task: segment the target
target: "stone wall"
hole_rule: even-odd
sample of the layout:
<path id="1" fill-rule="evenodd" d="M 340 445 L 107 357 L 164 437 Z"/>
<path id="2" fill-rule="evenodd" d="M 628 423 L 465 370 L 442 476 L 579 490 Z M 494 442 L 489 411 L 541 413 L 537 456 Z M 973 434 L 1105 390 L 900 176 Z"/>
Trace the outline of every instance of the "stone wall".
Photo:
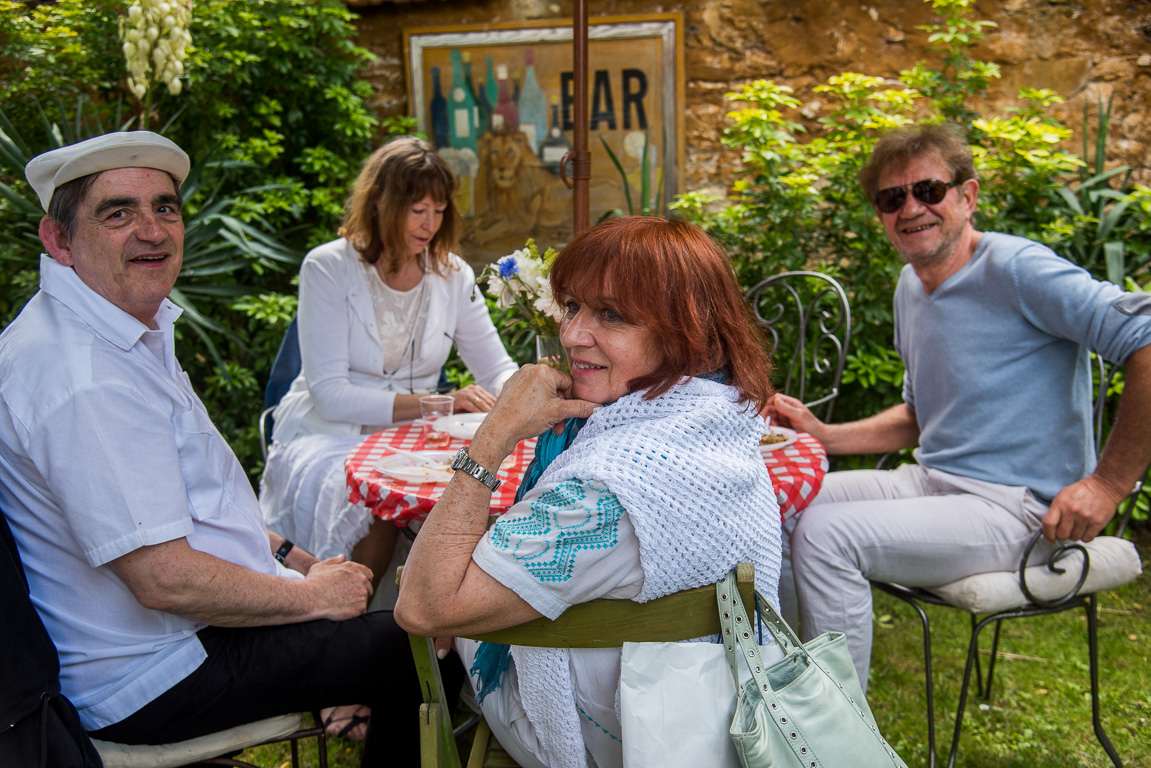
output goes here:
<path id="1" fill-rule="evenodd" d="M 791 86 L 806 106 L 803 115 L 794 115 L 814 130 L 823 107 L 811 89 L 839 72 L 850 71 L 891 78 L 927 56 L 926 33 L 915 28 L 938 18 L 923 0 L 875 0 L 865 3 L 818 0 L 702 0 L 694 3 L 633 0 L 605 0 L 588 4 L 592 17 L 678 11 L 685 16 L 686 132 L 687 155 L 681 188 L 722 190 L 733 180 L 739 157 L 722 149 L 719 139 L 731 106 L 723 96 L 739 84 L 763 77 Z M 972 55 L 1000 65 L 1003 77 L 993 84 L 989 99 L 996 108 L 1014 104 L 1019 86 L 1053 89 L 1068 100 L 1054 114 L 1077 131 L 1071 150 L 1080 152 L 1083 100 L 1095 101 L 1097 92 L 1115 97 L 1108 158 L 1137 167 L 1138 180 L 1151 185 L 1151 0 L 979 0 L 972 18 L 992 20 L 998 25 Z M 360 16 L 361 43 L 379 57 L 369 72 L 378 94 L 374 106 L 382 116 L 407 113 L 402 45 L 404 28 L 571 18 L 572 3 L 540 0 L 428 0 L 404 3 L 375 0 L 350 0 Z"/>

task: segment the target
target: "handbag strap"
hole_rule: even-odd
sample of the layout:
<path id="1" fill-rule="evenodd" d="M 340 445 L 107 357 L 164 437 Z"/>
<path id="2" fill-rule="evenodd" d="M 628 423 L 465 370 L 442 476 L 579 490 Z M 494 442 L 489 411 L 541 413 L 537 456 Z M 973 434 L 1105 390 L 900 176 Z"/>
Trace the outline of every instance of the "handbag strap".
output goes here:
<path id="1" fill-rule="evenodd" d="M 737 589 L 733 571 L 717 584 L 717 600 L 721 623 L 721 636 L 737 691 L 740 690 L 738 668 L 740 655 L 746 661 L 766 716 L 783 737 L 783 741 L 791 747 L 798 764 L 808 768 L 822 768 L 822 762 L 811 749 L 801 726 L 771 686 L 767 670 L 755 640 L 753 629 Z M 796 637 L 794 632 L 772 609 L 772 613 L 778 620 L 778 626 L 769 625 L 773 636 L 783 649 L 794 661 L 810 664 L 814 661 Z M 757 598 L 770 609 L 770 604 L 757 592 Z M 789 644 L 795 650 L 788 651 Z"/>
<path id="2" fill-rule="evenodd" d="M 729 619 L 735 622 L 731 627 L 733 637 L 738 637 L 744 634 L 741 630 L 750 631 L 753 626 L 749 621 L 736 582 L 736 572 L 733 568 L 723 579 L 716 583 L 717 603 L 722 626 L 726 629 L 725 620 Z M 785 656 L 795 650 L 803 650 L 803 644 L 795 633 L 774 607 L 757 588 L 755 592 L 759 618 L 768 629 Z M 747 639 L 754 647 L 755 641 L 748 635 Z M 725 632 L 724 637 L 729 637 Z"/>
<path id="3" fill-rule="evenodd" d="M 721 637 L 729 665 L 737 690 L 739 689 L 739 657 L 743 657 L 747 663 L 757 687 L 764 692 L 771 692 L 771 688 L 764 665 L 760 660 L 761 654 L 754 635 L 754 627 L 748 617 L 737 587 L 734 569 L 716 584 L 717 605 L 721 628 Z M 777 620 L 766 622 L 771 634 L 786 656 L 796 651 L 806 658 L 807 653 L 794 632 L 763 597 L 757 592 L 757 597 L 770 611 L 768 618 Z"/>
<path id="4" fill-rule="evenodd" d="M 782 649 L 785 656 L 794 649 L 802 649 L 803 645 L 800 639 L 775 608 L 757 588 L 755 592 L 757 613 L 760 620 L 769 630 L 778 644 Z M 735 591 L 735 598 L 741 610 L 744 608 L 738 591 Z"/>

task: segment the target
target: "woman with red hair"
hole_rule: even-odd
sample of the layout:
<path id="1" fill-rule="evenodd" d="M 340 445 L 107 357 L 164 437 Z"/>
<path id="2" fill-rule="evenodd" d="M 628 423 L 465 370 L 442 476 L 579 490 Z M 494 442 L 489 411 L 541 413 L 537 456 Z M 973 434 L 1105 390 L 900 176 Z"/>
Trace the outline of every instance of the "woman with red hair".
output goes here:
<path id="1" fill-rule="evenodd" d="M 395 615 L 401 626 L 420 635 L 442 637 L 496 630 L 544 616 L 555 618 L 571 605 L 598 598 L 646 600 L 718 581 L 739 562 L 752 562 L 763 594 L 776 595 L 780 561 L 780 524 L 777 500 L 757 446 L 765 425 L 760 413 L 771 392 L 763 343 L 725 254 L 697 227 L 681 220 L 632 217 L 611 220 L 578 236 L 560 252 L 549 275 L 553 292 L 565 311 L 560 331 L 571 374 L 543 366 L 525 366 L 510 379 L 469 447 L 456 456 L 456 474 L 427 519 L 408 558 Z M 523 766 L 615 766 L 623 764 L 615 704 L 620 651 L 516 648 L 458 640 L 457 650 L 470 668 L 478 699 L 500 743 Z M 487 512 L 495 470 L 520 440 L 538 435 L 537 450 L 513 507 L 488 531 Z"/>

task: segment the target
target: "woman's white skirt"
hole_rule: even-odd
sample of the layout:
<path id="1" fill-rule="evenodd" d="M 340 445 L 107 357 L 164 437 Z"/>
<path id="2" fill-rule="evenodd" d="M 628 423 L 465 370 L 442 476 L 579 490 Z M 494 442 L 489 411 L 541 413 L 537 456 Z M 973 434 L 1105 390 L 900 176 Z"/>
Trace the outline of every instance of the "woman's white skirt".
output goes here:
<path id="1" fill-rule="evenodd" d="M 350 558 L 353 547 L 367 535 L 373 518 L 364 505 L 349 503 L 344 462 L 349 452 L 364 439 L 364 435 L 338 435 L 313 434 L 298 436 L 286 444 L 274 441 L 270 449 L 260 487 L 259 499 L 266 526 L 276 533 L 294 542 L 322 560 L 342 553 Z"/>

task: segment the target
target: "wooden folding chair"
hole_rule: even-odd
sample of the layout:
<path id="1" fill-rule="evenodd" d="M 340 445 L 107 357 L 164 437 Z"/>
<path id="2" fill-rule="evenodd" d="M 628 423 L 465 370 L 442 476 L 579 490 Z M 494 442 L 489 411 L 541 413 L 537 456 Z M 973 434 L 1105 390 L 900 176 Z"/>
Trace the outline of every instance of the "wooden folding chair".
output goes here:
<path id="1" fill-rule="evenodd" d="M 522 646 L 561 648 L 620 648 L 625 642 L 674 642 L 721 633 L 714 584 L 672 594 L 646 603 L 637 603 L 627 600 L 597 600 L 571 607 L 555 621 L 542 618 L 514 627 L 471 637 L 476 640 Z M 421 768 L 462 768 L 450 714 L 444 710 L 445 694 L 431 638 L 410 635 L 413 653 L 423 692 L 423 702 L 420 707 Z M 474 768 L 492 764 L 484 761 L 490 739 L 490 729 L 480 716 L 467 767 Z M 754 605 L 754 565 L 741 562 L 737 569 L 738 587 L 745 605 Z"/>

